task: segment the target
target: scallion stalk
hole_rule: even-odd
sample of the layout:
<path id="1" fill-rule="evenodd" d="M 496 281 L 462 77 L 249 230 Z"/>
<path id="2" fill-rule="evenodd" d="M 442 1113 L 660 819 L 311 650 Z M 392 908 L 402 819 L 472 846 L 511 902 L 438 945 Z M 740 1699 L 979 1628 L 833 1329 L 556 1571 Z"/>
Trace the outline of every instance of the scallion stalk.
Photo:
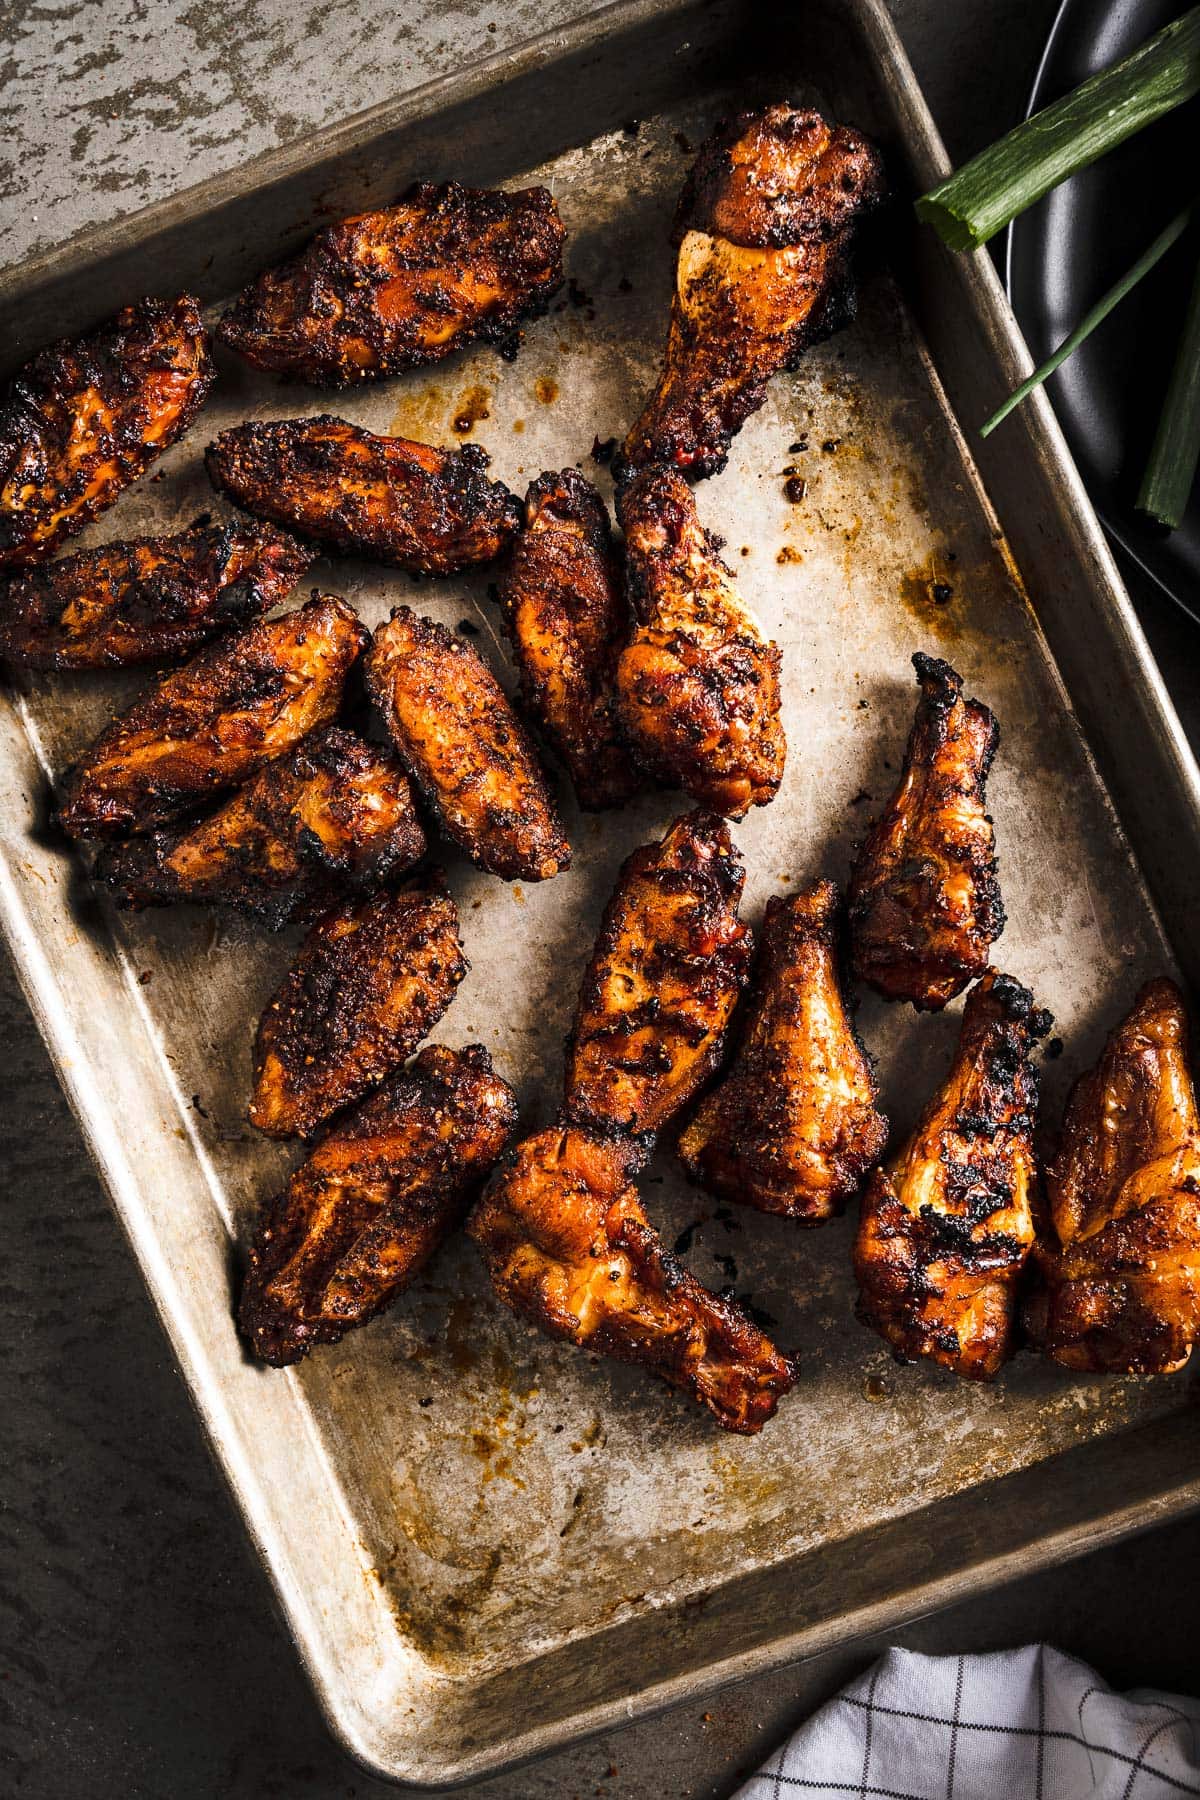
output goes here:
<path id="1" fill-rule="evenodd" d="M 1152 450 L 1136 501 L 1137 509 L 1171 530 L 1178 528 L 1184 516 L 1200 458 L 1200 272 L 1198 268 L 1172 373 Z"/>

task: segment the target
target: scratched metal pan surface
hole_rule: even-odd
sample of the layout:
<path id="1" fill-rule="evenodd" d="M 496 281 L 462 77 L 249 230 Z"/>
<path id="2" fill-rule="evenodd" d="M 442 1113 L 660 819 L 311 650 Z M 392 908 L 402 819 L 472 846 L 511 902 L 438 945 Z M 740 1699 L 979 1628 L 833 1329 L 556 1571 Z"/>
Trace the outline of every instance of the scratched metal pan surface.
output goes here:
<path id="1" fill-rule="evenodd" d="M 26 988 L 333 1728 L 376 1773 L 430 1785 L 462 1779 L 907 1616 L 1197 1503 L 1194 1378 L 1092 1380 L 1022 1357 L 987 1389 L 895 1364 L 853 1317 L 849 1220 L 806 1235 L 784 1221 L 715 1209 L 661 1157 L 644 1189 L 651 1212 L 703 1281 L 748 1295 L 803 1358 L 803 1380 L 759 1439 L 731 1439 L 651 1381 L 540 1339 L 493 1303 L 471 1246 L 453 1242 L 391 1314 L 285 1374 L 246 1361 L 231 1320 L 240 1246 L 294 1157 L 245 1125 L 251 1032 L 296 943 L 193 909 L 125 919 L 106 909 L 44 825 L 49 783 L 137 683 L 25 678 L 5 695 L 1 886 L 5 921 Z M 264 260 L 294 246 L 312 220 L 392 195 L 416 176 L 550 184 L 568 225 L 571 285 L 509 364 L 489 350 L 334 399 L 333 408 L 367 426 L 443 443 L 480 441 L 516 490 L 543 469 L 588 461 L 593 439 L 622 433 L 648 389 L 663 336 L 673 270 L 667 225 L 692 148 L 723 112 L 783 95 L 822 103 L 880 137 L 900 196 L 888 252 L 869 259 L 857 322 L 778 382 L 698 504 L 783 653 L 790 763 L 779 799 L 735 828 L 748 868 L 746 914 L 818 874 L 844 879 L 856 836 L 893 781 L 914 703 L 913 650 L 945 654 L 998 715 L 1004 734 L 991 788 L 1010 920 L 997 957 L 1054 1011 L 1063 1052 L 1043 1068 L 1048 1116 L 1142 979 L 1197 958 L 1186 908 L 1200 887 L 1197 776 L 1048 411 L 1039 401 L 991 440 L 981 469 L 970 429 L 1022 370 L 1024 353 L 991 270 L 910 237 L 904 193 L 942 167 L 941 150 L 884 13 L 872 0 L 819 0 L 784 27 L 775 8 L 622 5 L 464 78 L 416 95 L 4 279 L 0 337 L 14 357 L 144 291 L 194 286 L 214 305 Z M 576 862 L 551 884 L 504 886 L 446 855 L 472 969 L 437 1038 L 488 1044 L 532 1130 L 552 1116 L 577 980 L 621 859 L 684 807 L 660 792 L 613 816 L 567 818 Z M 236 421 L 329 409 L 330 396 L 278 384 L 227 359 L 200 423 L 84 540 L 179 528 L 216 502 L 200 463 L 204 443 Z M 374 624 L 402 599 L 463 630 L 509 680 L 486 577 L 422 583 L 354 561 L 313 571 Z M 945 1068 L 958 1023 L 864 1000 L 860 1014 L 898 1142 Z M 807 485 L 799 503 L 784 493 L 789 470 Z"/>

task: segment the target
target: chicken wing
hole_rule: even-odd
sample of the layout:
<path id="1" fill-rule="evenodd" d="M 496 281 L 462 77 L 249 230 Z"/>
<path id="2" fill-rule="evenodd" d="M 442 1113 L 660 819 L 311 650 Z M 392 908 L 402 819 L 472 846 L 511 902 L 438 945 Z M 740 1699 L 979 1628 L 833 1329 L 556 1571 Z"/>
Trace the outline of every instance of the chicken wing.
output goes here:
<path id="1" fill-rule="evenodd" d="M 617 666 L 617 690 L 620 721 L 640 763 L 656 778 L 683 789 L 699 803 L 734 818 L 773 799 L 782 778 L 787 746 L 780 717 L 779 649 L 765 638 L 719 555 L 720 543 L 699 522 L 693 495 L 682 477 L 667 469 L 647 469 L 619 493 L 618 509 L 625 536 L 629 584 L 637 624 Z"/>
<path id="2" fill-rule="evenodd" d="M 781 1353 L 733 1301 L 710 1293 L 676 1260 L 647 1221 L 631 1178 L 639 1163 L 639 1151 L 628 1141 L 565 1125 L 547 1130 L 523 1142 L 492 1182 L 467 1223 L 500 1300 L 551 1336 L 570 1341 L 600 1355 L 643 1365 L 708 1408 L 723 1429 L 744 1434 L 757 1433 L 798 1378 L 798 1363 Z"/>
<path id="3" fill-rule="evenodd" d="M 450 451 L 395 437 L 382 437 L 330 415 L 304 419 L 244 424 L 221 433 L 205 452 L 211 482 L 245 509 L 337 551 L 402 567 L 415 573 L 446 574 L 496 559 L 510 544 L 520 521 L 520 504 L 504 485 L 486 478 L 489 455 L 477 444 Z"/>
<path id="4" fill-rule="evenodd" d="M 292 921 L 313 919 L 346 891 L 372 891 L 418 862 L 426 847 L 407 779 L 392 755 L 335 725 L 310 735 L 289 753 L 270 762 L 212 816 L 180 834 L 159 833 L 105 849 L 93 873 L 116 894 L 118 905 L 133 909 L 182 902 L 219 903 L 257 916 L 272 930 Z"/>
<path id="5" fill-rule="evenodd" d="M 314 561 L 314 553 L 283 533 L 257 524 L 197 526 L 176 536 L 112 542 L 13 577 L 0 595 L 0 654 L 15 664 L 46 669 L 90 669 L 170 660 L 187 654 L 215 636 L 247 624 L 288 596 Z"/>
<path id="6" fill-rule="evenodd" d="M 832 882 L 819 881 L 791 898 L 772 897 L 764 915 L 752 1002 L 732 1069 L 718 1088 L 706 1097 L 679 1141 L 679 1154 L 690 1176 L 718 1196 L 814 1225 L 839 1214 L 883 1149 L 888 1125 L 875 1106 L 877 1090 L 871 1065 L 848 1015 L 839 979 L 837 917 L 840 895 Z"/>
<path id="7" fill-rule="evenodd" d="M 544 474 L 531 484 L 525 499 L 525 522 L 499 590 L 506 626 L 520 672 L 523 705 L 568 769 L 581 808 L 598 811 L 624 803 L 641 783 L 619 734 L 613 692 L 617 657 L 628 633 L 629 617 L 606 510 L 597 492 L 576 469 L 568 468 L 557 474 Z"/>
<path id="8" fill-rule="evenodd" d="M 698 811 L 675 821 L 660 843 L 641 846 L 626 860 L 605 913 L 583 984 L 568 1050 L 564 1113 L 571 1122 L 646 1138 L 657 1134 L 694 1096 L 718 1067 L 729 1027 L 752 957 L 752 937 L 736 912 L 744 884 L 743 863 L 722 819 Z"/>
<path id="9" fill-rule="evenodd" d="M 181 436 L 204 402 L 216 374 L 196 299 L 186 294 L 171 302 L 148 298 L 121 310 L 80 340 L 61 340 L 44 349 L 14 378 L 0 407 L 0 570 L 47 560 L 63 539 L 77 533 L 107 507 Z"/>
<path id="10" fill-rule="evenodd" d="M 496 679 L 465 639 L 401 606 L 378 631 L 365 667 L 368 688 L 403 762 L 437 814 L 447 835 L 479 866 L 506 879 L 544 880 L 569 866 L 571 853 L 531 742 Z"/>
<path id="11" fill-rule="evenodd" d="M 982 1381 L 993 1377 L 1011 1351 L 1018 1281 L 1034 1240 L 1033 1199 L 1037 1175 L 1032 1139 L 1037 1103 L 1037 1078 L 1030 1059 L 1033 1045 L 1050 1027 L 1049 1015 L 1034 1008 L 1031 994 L 1014 980 L 990 969 L 967 997 L 959 1043 L 948 1081 L 927 1105 L 906 1148 L 891 1170 L 876 1169 L 864 1198 L 854 1250 L 854 1266 L 860 1289 L 859 1316 L 891 1344 L 899 1361 L 928 1357 L 960 1375 Z"/>
<path id="12" fill-rule="evenodd" d="M 254 1091 L 248 1117 L 257 1128 L 271 1136 L 310 1136 L 333 1114 L 351 1104 L 403 1064 L 446 1012 L 468 967 L 458 941 L 458 911 L 445 889 L 413 888 L 345 901 L 313 926 L 285 980 L 260 1020 L 254 1052 Z"/>
<path id="13" fill-rule="evenodd" d="M 1046 1174 L 1051 1219 L 1033 1254 L 1039 1280 L 1025 1312 L 1031 1337 L 1057 1361 L 1071 1369 L 1149 1374 L 1182 1368 L 1200 1331 L 1200 1119 L 1188 1063 L 1188 1024 L 1182 997 L 1172 981 L 1160 978 L 1143 987 L 1128 1015 L 1111 1035 L 1098 1065 L 1079 1079 L 1070 1096 L 1058 1151 Z"/>
<path id="14" fill-rule="evenodd" d="M 919 653 L 912 657 L 922 691 L 898 786 L 858 853 L 848 889 L 853 971 L 889 999 L 910 1001 L 919 1010 L 940 1010 L 986 967 L 992 945 L 1004 928 L 1005 918 L 998 879 L 993 823 L 986 810 L 985 784 L 1000 735 L 994 716 L 981 702 L 962 698 L 962 680 L 948 664 Z"/>
<path id="15" fill-rule="evenodd" d="M 239 1312 L 239 1324 L 260 1358 L 278 1367 L 297 1362 L 315 1345 L 335 1343 L 391 1305 L 462 1219 L 469 1202 L 505 1148 L 517 1124 L 517 1107 L 511 1088 L 493 1072 L 487 1051 L 475 1044 L 459 1051 L 432 1045 L 325 1136 L 267 1210 L 252 1243 Z"/>
<path id="16" fill-rule="evenodd" d="M 209 647 L 181 668 L 166 675 L 109 726 L 82 759 L 64 774 L 58 823 L 73 837 L 115 837 L 148 832 L 198 810 L 203 803 L 238 785 L 337 714 L 347 673 L 370 637 L 342 599 L 320 595 L 284 617 L 258 622 L 235 638 Z"/>
<path id="17" fill-rule="evenodd" d="M 681 195 L 673 236 L 678 262 L 664 367 L 654 394 L 624 441 L 625 464 L 668 463 L 696 478 L 720 471 L 727 459 L 731 439 L 763 402 L 772 375 L 795 366 L 806 347 L 850 321 L 855 307 L 848 259 L 857 222 L 884 197 L 883 167 L 875 150 L 852 129 L 829 125 L 818 113 L 777 105 L 726 122 L 704 144 Z"/>
<path id="18" fill-rule="evenodd" d="M 473 341 L 497 342 L 511 335 L 522 318 L 541 310 L 562 282 L 563 228 L 553 196 L 541 186 L 511 193 L 450 184 L 417 183 L 399 205 L 354 216 L 318 233 L 299 257 L 264 274 L 243 291 L 218 328 L 218 337 L 254 365 L 319 386 L 344 386 L 435 362 Z"/>

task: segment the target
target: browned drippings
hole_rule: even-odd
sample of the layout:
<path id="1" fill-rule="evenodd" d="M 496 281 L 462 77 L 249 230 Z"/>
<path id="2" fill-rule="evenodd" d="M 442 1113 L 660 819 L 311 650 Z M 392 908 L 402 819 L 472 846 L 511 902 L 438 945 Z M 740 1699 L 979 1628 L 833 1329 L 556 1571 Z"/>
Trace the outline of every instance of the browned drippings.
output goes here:
<path id="1" fill-rule="evenodd" d="M 938 557 L 931 555 L 923 564 L 912 567 L 901 576 L 898 585 L 898 595 L 903 604 L 928 633 L 944 639 L 957 639 L 961 634 L 954 606 L 955 593 L 954 580 L 948 577 L 947 568 Z"/>
<path id="2" fill-rule="evenodd" d="M 452 429 L 459 436 L 469 435 L 477 423 L 490 417 L 491 390 L 481 385 L 475 385 L 468 388 L 462 396 L 452 422 Z"/>
<path id="3" fill-rule="evenodd" d="M 538 376 L 534 382 L 534 393 L 536 398 L 541 404 L 548 405 L 552 404 L 559 396 L 560 391 L 558 382 L 550 376 Z"/>

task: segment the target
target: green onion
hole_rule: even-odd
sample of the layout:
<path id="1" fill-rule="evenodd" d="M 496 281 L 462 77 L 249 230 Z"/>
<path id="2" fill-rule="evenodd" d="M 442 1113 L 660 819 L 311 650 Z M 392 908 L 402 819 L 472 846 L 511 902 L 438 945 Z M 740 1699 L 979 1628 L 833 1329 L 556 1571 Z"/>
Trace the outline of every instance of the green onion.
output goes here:
<path id="1" fill-rule="evenodd" d="M 1097 327 L 1131 290 L 1156 264 L 1187 228 L 1194 209 L 1188 208 L 1174 218 L 1135 262 L 1087 313 L 1081 321 L 1048 358 L 1013 392 L 980 429 L 980 436 L 987 437 L 1015 409 L 1026 396 L 1045 381 Z"/>
<path id="2" fill-rule="evenodd" d="M 1191 294 L 1187 314 L 1156 436 L 1136 502 L 1139 510 L 1173 531 L 1181 524 L 1200 459 L 1200 272 L 1198 268 Z"/>
<path id="3" fill-rule="evenodd" d="M 1032 117 L 986 149 L 916 202 L 917 216 L 935 227 L 950 249 L 964 250 L 978 247 L 1057 184 L 1200 91 L 1200 6 L 1195 6 L 1122 61 L 1088 79 L 1072 93 Z"/>

